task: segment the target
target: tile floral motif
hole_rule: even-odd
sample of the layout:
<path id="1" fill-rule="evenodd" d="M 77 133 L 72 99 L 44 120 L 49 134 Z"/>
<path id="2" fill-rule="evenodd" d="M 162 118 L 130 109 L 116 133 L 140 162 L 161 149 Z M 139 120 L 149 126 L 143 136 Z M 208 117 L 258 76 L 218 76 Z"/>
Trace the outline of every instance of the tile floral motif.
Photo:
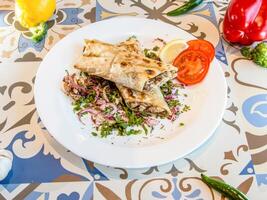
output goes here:
<path id="1" fill-rule="evenodd" d="M 9 185 L 1 184 L 0 187 L 0 199 L 7 200 L 11 199 L 14 200 L 19 199 L 23 199 L 37 188 L 40 184 L 36 183 L 34 184 L 7 184 Z"/>
<path id="2" fill-rule="evenodd" d="M 265 90 L 263 91 L 267 91 L 267 84 L 261 84 L 267 81 L 266 80 L 265 78 L 267 74 L 267 71 L 263 68 L 258 66 L 245 58 L 240 57 L 235 59 L 231 62 L 231 67 L 234 72 L 234 77 L 236 82 L 243 86 L 255 88 Z M 254 79 L 247 77 L 258 77 Z M 252 69 L 253 67 L 253 71 Z"/>
<path id="3" fill-rule="evenodd" d="M 23 199 L 28 200 L 33 200 L 40 199 L 51 200 L 49 199 L 58 200 L 91 200 L 93 199 L 93 195 L 94 183 L 92 182 L 78 182 L 78 184 L 74 182 L 67 182 L 63 183 L 51 183 L 49 184 L 45 183 L 41 184 L 37 187 Z"/>
<path id="4" fill-rule="evenodd" d="M 39 64 L 40 63 L 28 63 L 27 69 L 33 74 L 29 73 L 23 77 L 23 73 L 16 74 L 23 71 L 24 66 L 23 63 L 14 63 L 12 64 L 5 64 L 5 67 L 8 67 L 10 73 L 13 69 L 14 75 L 7 76 L 0 81 L 1 94 L 0 96 L 1 108 L 0 129 L 1 133 L 0 142 L 0 147 L 12 152 L 14 157 L 12 170 L 7 177 L 0 183 L 5 184 L 33 183 L 48 182 L 86 181 L 87 180 L 107 180 L 106 176 L 91 164 L 70 152 L 55 141 L 42 124 L 37 114 L 33 98 L 33 87 L 34 79 L 33 77 Z M 0 67 L 0 72 L 5 75 L 5 68 Z M 18 110 L 22 111 L 18 114 L 15 112 Z"/>
<path id="5" fill-rule="evenodd" d="M 241 144 L 236 148 L 232 150 L 224 152 L 224 159 L 225 163 L 220 167 L 220 172 L 222 176 L 227 177 L 232 173 L 236 172 L 240 169 L 242 169 L 239 173 L 231 176 L 242 176 L 242 179 L 240 178 L 237 184 L 236 188 L 240 190 L 244 193 L 246 194 L 250 192 L 253 186 L 255 178 L 257 179 L 257 177 L 255 177 L 255 172 L 254 167 L 252 161 L 251 162 L 250 160 L 248 164 L 243 165 L 243 160 L 242 158 L 248 150 L 248 146 L 244 144 Z M 230 182 L 234 182 L 233 180 Z"/>
<path id="6" fill-rule="evenodd" d="M 172 8 L 184 2 L 168 1 L 164 0 L 152 2 L 148 1 L 127 0 L 115 1 L 107 3 L 106 1 L 101 0 L 97 0 L 96 7 L 96 21 L 100 20 L 118 16 L 139 16 L 147 18 L 152 19 L 160 20 L 178 27 L 188 32 L 198 38 L 203 39 L 207 39 L 215 45 L 216 49 L 216 58 L 227 65 L 227 57 L 226 59 L 224 48 L 221 41 L 217 26 L 217 22 L 215 14 L 212 3 L 206 3 L 195 10 L 189 12 L 187 16 L 173 17 L 166 16 L 166 12 Z M 207 29 L 209 31 L 207 34 Z M 190 18 L 187 17 L 190 15 Z M 205 27 L 208 26 L 209 28 Z"/>
<path id="7" fill-rule="evenodd" d="M 162 199 L 168 199 L 179 200 L 186 199 L 191 200 L 201 199 L 218 200 L 222 198 L 220 194 L 212 190 L 201 181 L 199 177 L 191 177 L 171 178 L 164 178 L 158 177 L 158 178 L 138 180 L 124 181 L 120 181 L 120 187 L 115 181 L 103 182 L 95 182 L 94 198 L 99 200 L 106 199 Z"/>
<path id="8" fill-rule="evenodd" d="M 245 100 L 242 106 L 243 115 L 249 124 L 254 127 L 257 127 L 257 129 L 251 129 L 246 131 L 246 137 L 251 156 L 251 160 L 248 164 L 244 169 L 242 174 L 246 174 L 250 173 L 245 169 L 251 169 L 253 166 L 253 171 L 256 177 L 258 185 L 267 185 L 267 175 L 266 171 L 267 165 L 267 159 L 266 155 L 267 151 L 266 147 L 267 143 L 267 134 L 266 130 L 267 124 L 267 94 L 259 94 L 252 96 Z"/>
<path id="9" fill-rule="evenodd" d="M 243 104 L 243 113 L 245 117 L 249 123 L 256 127 L 267 127 L 267 94 L 258 94 L 260 95 L 253 96 L 247 99 Z"/>
<path id="10" fill-rule="evenodd" d="M 48 26 L 48 33 L 45 39 L 38 43 L 34 43 L 34 42 L 30 40 L 31 34 L 29 30 L 21 26 L 19 22 L 15 19 L 15 13 L 13 7 L 9 8 L 5 10 L 0 10 L 0 43 L 5 43 L 5 45 L 1 45 L 0 49 L 0 53 L 2 61 L 8 61 L 12 60 L 21 61 L 36 61 L 35 57 L 39 58 L 38 61 L 46 54 L 57 41 L 61 39 L 67 34 L 91 22 L 95 22 L 95 1 L 82 0 L 80 1 L 58 1 L 56 10 L 53 17 L 47 22 Z"/>
<path id="11" fill-rule="evenodd" d="M 10 174 L 0 185 L 0 199 L 83 199 L 119 199 L 168 199 L 223 200 L 222 196 L 208 187 L 198 179 L 201 172 L 224 180 L 246 193 L 250 199 L 265 200 L 267 183 L 266 164 L 266 126 L 265 121 L 266 108 L 265 103 L 266 89 L 266 70 L 255 65 L 245 59 L 241 58 L 238 47 L 231 45 L 221 40 L 221 24 L 229 0 L 223 0 L 206 3 L 184 16 L 176 17 L 167 17 L 165 13 L 184 1 L 154 0 L 114 0 L 110 1 L 98 0 L 58 0 L 55 15 L 48 23 L 49 29 L 47 37 L 40 44 L 34 44 L 29 40 L 30 34 L 28 30 L 21 27 L 14 17 L 14 0 L 4 0 L 0 5 L 0 69 L 0 147 L 9 150 L 14 155 L 14 167 Z M 36 112 L 33 96 L 34 77 L 40 61 L 53 45 L 67 34 L 86 24 L 100 20 L 123 15 L 135 16 L 161 20 L 176 26 L 199 38 L 204 38 L 212 42 L 216 47 L 216 58 L 220 60 L 228 83 L 228 103 L 222 122 L 211 140 L 194 152 L 183 158 L 164 165 L 134 170 L 104 166 L 82 159 L 63 147 L 53 139 L 42 124 Z"/>

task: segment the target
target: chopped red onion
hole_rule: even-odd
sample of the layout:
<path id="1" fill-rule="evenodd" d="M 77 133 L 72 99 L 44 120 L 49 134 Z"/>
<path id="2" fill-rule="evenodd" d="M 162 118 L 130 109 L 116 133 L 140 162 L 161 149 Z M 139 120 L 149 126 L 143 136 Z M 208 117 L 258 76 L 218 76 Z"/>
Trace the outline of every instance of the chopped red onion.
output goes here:
<path id="1" fill-rule="evenodd" d="M 156 126 L 159 122 L 160 121 L 152 118 L 147 118 L 146 121 L 145 121 L 148 126 Z"/>
<path id="2" fill-rule="evenodd" d="M 100 109 L 104 111 L 105 109 L 106 108 L 111 107 L 112 109 L 112 111 L 108 114 L 113 114 L 117 112 L 118 109 L 117 108 L 113 103 L 105 103 L 101 105 L 100 108 Z"/>

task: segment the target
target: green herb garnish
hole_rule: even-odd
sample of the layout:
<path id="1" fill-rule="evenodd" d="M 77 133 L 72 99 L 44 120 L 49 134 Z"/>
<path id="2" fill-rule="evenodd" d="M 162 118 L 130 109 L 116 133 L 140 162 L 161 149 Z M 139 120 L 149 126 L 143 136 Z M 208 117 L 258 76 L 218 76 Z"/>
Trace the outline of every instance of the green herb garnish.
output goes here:
<path id="1" fill-rule="evenodd" d="M 173 81 L 168 81 L 160 87 L 162 92 L 165 96 L 172 94 L 172 90 L 174 86 L 172 82 Z"/>
<path id="2" fill-rule="evenodd" d="M 146 126 L 147 125 L 142 125 L 142 127 L 146 135 L 148 134 L 148 130 Z"/>
<path id="3" fill-rule="evenodd" d="M 125 111 L 127 116 L 129 120 L 128 124 L 131 126 L 135 125 L 139 125 L 143 124 L 144 120 L 144 118 L 142 117 L 137 116 L 133 111 L 127 108 L 126 109 Z"/>
<path id="4" fill-rule="evenodd" d="M 90 133 L 94 136 L 97 136 L 97 133 L 96 132 L 92 132 Z"/>
<path id="5" fill-rule="evenodd" d="M 133 35 L 129 37 L 126 41 L 128 41 L 132 39 L 137 39 L 137 36 Z"/>
<path id="6" fill-rule="evenodd" d="M 190 110 L 191 110 L 190 106 L 186 105 L 185 104 L 182 110 L 182 112 L 186 112 Z"/>
<path id="7" fill-rule="evenodd" d="M 112 133 L 113 129 L 113 124 L 109 124 L 108 122 L 104 122 L 100 127 L 100 133 L 101 137 L 106 137 Z"/>
<path id="8" fill-rule="evenodd" d="M 126 135 L 136 135 L 141 133 L 141 130 L 136 130 L 132 129 L 128 131 L 127 130 Z"/>
<path id="9" fill-rule="evenodd" d="M 89 104 L 93 102 L 94 100 L 95 102 L 96 92 L 93 90 L 91 90 L 89 94 L 85 97 L 81 97 L 81 98 L 73 102 L 73 109 L 75 112 L 79 111 L 83 108 L 85 108 L 89 106 Z"/>
<path id="10" fill-rule="evenodd" d="M 152 50 L 154 51 L 158 51 L 160 48 L 157 46 L 155 46 L 155 48 L 154 46 Z"/>
<path id="11" fill-rule="evenodd" d="M 156 53 L 148 49 L 144 49 L 144 55 L 148 58 L 156 60 L 160 60 Z"/>
<path id="12" fill-rule="evenodd" d="M 107 96 L 110 102 L 112 102 L 112 103 L 116 101 L 117 98 L 118 100 L 119 96 L 119 92 L 116 90 L 112 90 L 111 92 L 107 93 Z"/>
<path id="13" fill-rule="evenodd" d="M 141 117 L 139 117 L 127 108 L 126 114 L 129 119 L 129 121 L 127 122 L 123 120 L 122 120 L 120 116 L 116 116 L 115 118 L 115 122 L 111 123 L 105 122 L 100 126 L 100 133 L 101 137 L 106 137 L 111 134 L 113 130 L 117 130 L 118 131 L 118 135 L 122 136 L 127 135 L 134 135 L 139 134 L 143 131 L 139 130 L 135 130 L 133 129 L 127 130 L 127 128 L 133 126 L 137 125 L 137 126 L 142 124 L 144 121 L 145 120 Z M 147 129 L 143 127 L 145 132 L 147 133 Z"/>
<path id="14" fill-rule="evenodd" d="M 112 110 L 113 112 L 113 108 L 111 107 L 105 107 L 104 112 L 105 114 L 109 114 Z"/>
<path id="15" fill-rule="evenodd" d="M 179 100 L 173 99 L 171 100 L 170 100 L 167 102 L 170 108 L 176 107 L 177 106 L 181 106 L 181 104 Z"/>
<path id="16" fill-rule="evenodd" d="M 84 77 L 88 77 L 89 76 L 87 72 L 85 72 L 81 71 L 80 74 L 80 76 Z"/>

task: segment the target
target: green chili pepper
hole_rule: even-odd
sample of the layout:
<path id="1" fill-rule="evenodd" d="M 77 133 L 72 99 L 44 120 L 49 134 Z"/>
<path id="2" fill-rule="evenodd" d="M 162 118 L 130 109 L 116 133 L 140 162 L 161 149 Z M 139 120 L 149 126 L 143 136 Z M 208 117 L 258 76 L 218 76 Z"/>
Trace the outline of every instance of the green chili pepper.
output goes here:
<path id="1" fill-rule="evenodd" d="M 189 0 L 189 1 L 180 7 L 178 7 L 178 8 L 171 11 L 166 14 L 169 16 L 177 16 L 185 13 L 193 9 L 199 5 L 204 1 L 202 0 Z"/>
<path id="2" fill-rule="evenodd" d="M 227 184 L 223 182 L 209 177 L 204 175 L 205 174 L 201 174 L 202 181 L 208 185 L 222 194 L 227 197 L 233 200 L 248 200 L 248 199 L 242 192 Z"/>

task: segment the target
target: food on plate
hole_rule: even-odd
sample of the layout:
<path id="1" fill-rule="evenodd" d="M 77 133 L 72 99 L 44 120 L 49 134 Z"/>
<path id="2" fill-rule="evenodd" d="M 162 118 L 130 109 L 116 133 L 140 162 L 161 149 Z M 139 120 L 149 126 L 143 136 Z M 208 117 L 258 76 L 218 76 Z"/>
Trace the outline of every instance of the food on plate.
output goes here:
<path id="1" fill-rule="evenodd" d="M 159 87 L 157 87 L 153 88 L 146 93 L 136 91 L 126 87 L 116 84 L 117 87 L 120 92 L 120 93 L 126 104 L 130 109 L 139 112 L 145 112 L 157 114 L 162 116 L 166 116 L 167 114 L 171 114 L 171 112 L 163 96 Z"/>
<path id="2" fill-rule="evenodd" d="M 181 82 L 185 84 L 190 85 L 198 83 L 204 79 L 208 71 L 209 67 L 209 58 L 201 51 L 189 50 L 187 50 L 179 54 L 177 58 L 175 59 L 174 64 L 179 69 L 177 79 Z"/>
<path id="3" fill-rule="evenodd" d="M 184 14 L 195 8 L 200 5 L 203 1 L 204 0 L 190 0 L 181 6 L 167 13 L 168 16 L 176 16 Z"/>
<path id="4" fill-rule="evenodd" d="M 223 23 L 223 35 L 226 40 L 233 43 L 239 43 L 245 45 L 249 45 L 256 41 L 262 41 L 267 39 L 267 0 L 232 0 L 229 4 L 228 8 L 225 15 Z"/>
<path id="5" fill-rule="evenodd" d="M 166 102 L 165 101 L 160 89 L 158 86 L 153 87 L 152 89 L 145 92 L 140 92 L 126 87 L 119 84 L 116 84 L 116 85 L 126 104 L 130 109 L 140 112 L 146 111 L 150 113 L 153 113 L 158 115 L 165 116 L 168 114 L 172 114 Z M 139 42 L 136 38 L 132 37 L 131 37 L 127 40 L 122 42 L 117 45 L 120 49 L 129 51 L 130 52 L 141 53 L 142 50 L 141 50 Z"/>
<path id="6" fill-rule="evenodd" d="M 159 123 L 157 117 L 164 118 L 174 121 L 179 115 L 179 114 L 190 110 L 190 107 L 181 103 L 177 94 L 182 85 L 169 81 L 161 86 L 162 94 L 172 113 L 164 112 L 158 112 L 157 109 L 161 109 L 161 105 L 159 103 L 150 101 L 150 106 L 146 104 L 147 108 L 143 111 L 139 109 L 130 109 L 125 102 L 131 103 L 131 101 L 127 99 L 128 96 L 119 92 L 115 84 L 112 82 L 96 76 L 91 76 L 83 72 L 80 73 L 68 74 L 64 77 L 63 82 L 64 91 L 73 101 L 73 109 L 83 124 L 86 119 L 91 119 L 91 120 L 96 131 L 91 133 L 94 135 L 98 135 L 102 137 L 106 137 L 114 132 L 121 136 L 133 135 L 143 133 L 148 133 L 148 131 L 152 131 L 153 127 Z M 139 105 L 142 104 L 144 99 L 139 100 L 135 100 Z M 123 96 L 126 98 L 124 101 Z M 165 108 L 167 110 L 166 105 Z"/>
<path id="7" fill-rule="evenodd" d="M 126 51 L 133 52 L 139 54 L 141 53 L 142 49 L 140 48 L 140 44 L 136 37 L 137 36 L 132 36 L 130 37 L 126 40 L 118 44 L 117 47 L 118 47 Z"/>
<path id="8" fill-rule="evenodd" d="M 237 200 L 248 200 L 248 199 L 245 194 L 240 191 L 232 186 L 228 184 L 221 181 L 217 180 L 213 178 L 211 178 L 203 174 L 201 174 L 201 177 L 202 181 L 212 188 L 216 190 L 222 194 L 230 199 Z"/>
<path id="9" fill-rule="evenodd" d="M 159 118 L 167 119 L 174 121 L 181 113 L 186 112 L 191 109 L 188 105 L 184 105 L 180 100 L 179 90 L 184 86 L 171 79 L 177 76 L 177 68 L 160 61 L 147 58 L 144 54 L 137 39 L 132 37 L 116 45 L 110 44 L 95 40 L 86 40 L 83 54 L 75 64 L 75 68 L 79 69 L 80 73 L 67 74 L 63 79 L 63 85 L 64 91 L 73 101 L 73 108 L 82 123 L 86 122 L 90 118 L 95 130 L 92 134 L 106 137 L 114 132 L 121 136 L 133 135 L 151 132 L 156 125 L 160 123 Z M 156 72 L 164 81 L 160 80 L 149 87 L 145 87 L 151 80 L 147 79 L 148 74 Z M 136 85 L 142 83 L 144 88 L 138 87 L 141 91 L 134 89 L 131 81 L 134 81 Z M 166 73 L 167 79 L 162 74 Z M 167 66 L 172 69 L 166 70 Z M 125 67 L 123 62 L 127 62 Z M 148 82 L 144 85 L 144 80 Z M 108 73 L 112 73 L 111 77 Z M 130 74 L 127 78 L 128 72 Z"/>
<path id="10" fill-rule="evenodd" d="M 215 55 L 215 50 L 213 45 L 208 41 L 207 40 L 195 39 L 196 40 L 191 40 L 186 43 L 189 45 L 188 49 L 191 50 L 197 50 L 202 51 L 205 55 L 209 57 L 210 62 L 212 61 Z"/>
<path id="11" fill-rule="evenodd" d="M 264 42 L 258 43 L 256 47 L 252 49 L 249 47 L 243 47 L 241 50 L 241 54 L 245 57 L 251 60 L 258 65 L 263 67 L 267 68 L 267 44 Z"/>
<path id="12" fill-rule="evenodd" d="M 160 60 L 166 63 L 173 63 L 174 59 L 183 51 L 188 48 L 188 44 L 183 40 L 177 40 L 179 39 L 168 42 L 160 51 L 160 55 L 159 53 Z"/>
<path id="13" fill-rule="evenodd" d="M 155 86 L 158 86 L 176 77 L 177 72 L 177 68 L 169 64 L 166 64 L 160 61 L 155 60 L 147 58 L 144 55 L 122 49 L 114 45 L 95 40 L 87 40 L 84 52 L 82 56 L 78 60 L 75 64 L 75 68 L 80 70 L 85 71 L 90 75 L 94 75 L 99 76 L 103 78 L 117 83 L 129 88 L 142 92 L 149 90 Z"/>
<path id="14" fill-rule="evenodd" d="M 180 82 L 185 84 L 188 85 L 192 85 L 200 82 L 204 79 L 208 72 L 210 64 L 214 57 L 215 53 L 215 51 L 213 45 L 209 42 L 205 40 L 191 40 L 187 42 L 188 46 L 188 48 L 180 53 L 175 59 L 172 64 L 178 68 L 178 74 L 177 78 Z"/>
<path id="15" fill-rule="evenodd" d="M 73 99 L 73 109 L 77 114 L 81 122 L 85 121 L 84 117 L 91 119 L 96 131 L 91 134 L 96 135 L 98 134 L 102 137 L 106 137 L 111 134 L 113 130 L 119 131 L 117 134 L 122 136 L 127 135 L 131 135 L 140 133 L 142 131 L 139 129 L 129 129 L 128 126 L 136 126 L 143 125 L 146 132 L 147 130 L 144 117 L 140 115 L 138 116 L 125 106 L 119 92 L 116 87 L 114 83 L 96 76 L 90 76 L 86 73 L 81 73 L 79 74 L 75 73 L 73 74 L 67 74 L 63 80 L 65 93 Z"/>
<path id="16" fill-rule="evenodd" d="M 179 98 L 179 90 L 183 85 L 176 83 L 172 79 L 176 76 L 181 83 L 189 85 L 197 83 L 204 79 L 208 71 L 210 63 L 213 59 L 214 55 L 214 48 L 212 44 L 204 40 L 191 40 L 186 43 L 180 40 L 174 40 L 168 43 L 162 42 L 163 45 L 155 46 L 150 49 L 141 50 L 139 42 L 135 37 L 130 37 L 129 39 L 118 44 L 111 44 L 96 40 L 85 40 L 85 44 L 82 56 L 75 62 L 74 67 L 80 70 L 80 73 L 68 74 L 63 79 L 64 92 L 73 99 L 74 110 L 83 124 L 89 116 L 96 131 L 91 134 L 106 137 L 114 132 L 122 136 L 133 135 L 151 131 L 159 122 L 158 118 L 168 119 L 173 121 L 182 113 L 190 110 L 190 106 L 182 104 Z M 181 121 L 179 126 L 185 126 Z M 175 54 L 179 54 L 175 59 Z M 173 63 L 173 65 L 167 63 Z"/>

